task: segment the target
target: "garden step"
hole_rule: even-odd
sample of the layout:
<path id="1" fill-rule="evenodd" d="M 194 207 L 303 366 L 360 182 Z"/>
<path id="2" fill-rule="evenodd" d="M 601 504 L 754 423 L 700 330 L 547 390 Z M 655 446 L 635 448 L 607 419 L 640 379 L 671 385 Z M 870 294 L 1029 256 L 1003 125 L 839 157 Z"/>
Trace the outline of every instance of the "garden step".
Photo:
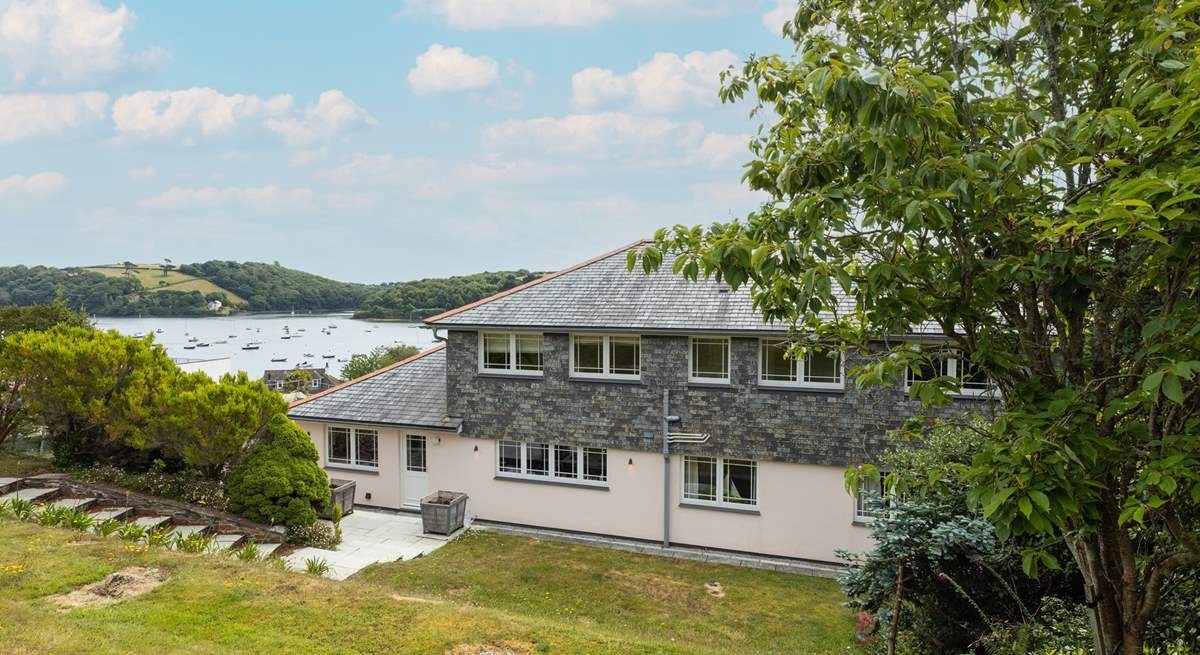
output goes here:
<path id="1" fill-rule="evenodd" d="M 135 510 L 131 507 L 106 507 L 92 513 L 92 518 L 98 521 L 103 521 L 111 519 L 118 520 L 122 520 Z"/>
<path id="2" fill-rule="evenodd" d="M 208 531 L 211 526 L 205 525 L 176 525 L 171 532 L 171 536 L 185 538 L 197 534 L 202 534 Z"/>
<path id="3" fill-rule="evenodd" d="M 62 498 L 49 503 L 51 507 L 72 509 L 78 511 L 85 511 L 97 502 L 98 498 Z"/>
<path id="4" fill-rule="evenodd" d="M 272 556 L 284 545 L 281 543 L 259 543 L 257 546 L 260 558 L 267 558 Z"/>
<path id="5" fill-rule="evenodd" d="M 246 535 L 240 534 L 220 534 L 215 537 L 214 543 L 218 549 L 232 549 L 246 539 Z"/>
<path id="6" fill-rule="evenodd" d="M 0 477 L 0 492 L 7 492 L 9 487 L 13 486 L 17 482 L 19 482 L 22 478 L 6 477 Z"/>
<path id="7" fill-rule="evenodd" d="M 47 500 L 60 490 L 57 488 L 25 488 L 5 495 L 0 497 L 0 501 L 9 501 L 15 499 L 20 499 L 35 502 L 42 500 Z"/>
<path id="8" fill-rule="evenodd" d="M 135 519 L 129 523 L 142 527 L 148 531 L 163 527 L 171 522 L 170 516 L 143 516 Z"/>

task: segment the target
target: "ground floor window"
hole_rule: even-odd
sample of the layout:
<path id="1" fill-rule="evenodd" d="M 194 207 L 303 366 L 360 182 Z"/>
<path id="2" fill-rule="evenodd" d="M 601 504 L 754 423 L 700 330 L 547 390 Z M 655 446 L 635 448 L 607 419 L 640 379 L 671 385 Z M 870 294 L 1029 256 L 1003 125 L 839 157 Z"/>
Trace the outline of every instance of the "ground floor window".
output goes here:
<path id="1" fill-rule="evenodd" d="M 685 501 L 704 504 L 742 506 L 757 506 L 757 462 L 751 460 L 694 456 L 685 456 L 683 460 L 683 497 Z"/>
<path id="2" fill-rule="evenodd" d="M 549 478 L 602 484 L 607 482 L 607 449 L 534 442 L 499 441 L 498 448 L 497 474 L 508 477 Z"/>
<path id="3" fill-rule="evenodd" d="M 378 468 L 378 434 L 376 430 L 371 429 L 330 426 L 327 430 L 327 451 L 326 459 L 328 464 L 352 466 L 367 468 Z"/>
<path id="4" fill-rule="evenodd" d="M 880 513 L 882 498 L 882 488 L 880 480 L 866 477 L 862 477 L 859 481 L 857 492 L 854 499 L 854 522 L 867 523 L 874 521 Z"/>

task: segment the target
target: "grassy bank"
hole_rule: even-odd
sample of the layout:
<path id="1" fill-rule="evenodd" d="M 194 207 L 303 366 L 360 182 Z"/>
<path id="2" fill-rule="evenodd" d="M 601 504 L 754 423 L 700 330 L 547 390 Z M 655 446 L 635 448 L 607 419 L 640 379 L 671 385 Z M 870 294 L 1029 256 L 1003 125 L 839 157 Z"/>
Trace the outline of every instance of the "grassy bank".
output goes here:
<path id="1" fill-rule="evenodd" d="M 836 585 L 829 581 L 662 559 L 498 535 L 478 535 L 450 544 L 425 560 L 374 566 L 356 579 L 340 583 L 257 564 L 151 548 L 0 518 L 0 640 L 8 653 L 245 652 L 366 653 L 384 652 L 469 654 L 489 650 L 499 653 L 569 652 L 646 653 L 784 652 L 817 653 L 850 651 L 851 618 L 840 607 Z M 71 590 L 129 566 L 157 567 L 171 573 L 166 583 L 143 596 L 103 608 L 59 612 L 43 598 Z M 708 596 L 702 583 L 720 581 L 725 597 Z"/>

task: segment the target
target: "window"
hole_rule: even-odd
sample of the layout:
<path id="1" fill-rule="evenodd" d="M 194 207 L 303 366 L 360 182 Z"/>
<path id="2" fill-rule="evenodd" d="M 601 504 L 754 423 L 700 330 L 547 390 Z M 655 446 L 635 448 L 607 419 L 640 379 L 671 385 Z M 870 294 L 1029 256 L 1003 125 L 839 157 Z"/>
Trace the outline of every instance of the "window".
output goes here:
<path id="1" fill-rule="evenodd" d="M 378 435 L 376 430 L 370 429 L 351 428 L 330 426 L 327 430 L 327 454 L 326 459 L 328 464 L 369 468 L 378 468 Z"/>
<path id="2" fill-rule="evenodd" d="M 498 458 L 497 467 L 498 475 L 505 477 L 544 479 L 550 478 L 589 484 L 607 484 L 607 449 L 542 443 L 528 443 L 508 441 L 501 441 L 498 445 Z"/>
<path id="3" fill-rule="evenodd" d="M 640 375 L 640 337 L 635 335 L 573 335 L 572 334 L 572 377 L 631 379 L 638 379 Z"/>
<path id="4" fill-rule="evenodd" d="M 729 364 L 730 342 L 728 337 L 693 337 L 690 342 L 690 366 L 689 381 L 696 382 L 729 382 Z"/>
<path id="5" fill-rule="evenodd" d="M 882 489 L 880 481 L 872 478 L 862 477 L 859 481 L 858 489 L 854 499 L 854 522 L 867 523 L 874 521 L 878 514 L 880 509 Z"/>
<path id="6" fill-rule="evenodd" d="M 311 381 L 310 386 L 311 390 L 315 391 L 319 389 L 321 384 L 321 379 L 315 376 Z"/>
<path id="7" fill-rule="evenodd" d="M 757 462 L 751 460 L 690 456 L 685 456 L 683 460 L 683 500 L 690 503 L 743 507 L 752 507 L 757 505 Z"/>
<path id="8" fill-rule="evenodd" d="M 406 470 L 416 472 L 427 472 L 426 445 L 426 438 L 421 435 L 406 435 Z"/>
<path id="9" fill-rule="evenodd" d="M 938 377 L 949 377 L 958 379 L 960 387 L 959 395 L 968 396 L 979 396 L 994 393 L 996 387 L 987 376 L 957 350 L 945 354 L 935 355 L 933 361 L 914 366 L 910 366 L 906 374 L 906 389 L 910 388 L 917 382 L 927 382 Z"/>
<path id="10" fill-rule="evenodd" d="M 543 338 L 541 334 L 529 333 L 504 333 L 486 332 L 480 334 L 480 345 L 479 366 L 481 372 L 502 372 L 531 375 L 541 375 L 543 368 L 543 359 L 542 354 Z"/>
<path id="11" fill-rule="evenodd" d="M 838 389 L 843 388 L 843 369 L 840 353 L 832 351 L 821 351 L 809 350 L 802 359 L 790 359 L 785 356 L 789 347 L 789 342 L 784 339 L 762 339 L 760 345 L 760 383 L 764 386 L 791 386 Z"/>

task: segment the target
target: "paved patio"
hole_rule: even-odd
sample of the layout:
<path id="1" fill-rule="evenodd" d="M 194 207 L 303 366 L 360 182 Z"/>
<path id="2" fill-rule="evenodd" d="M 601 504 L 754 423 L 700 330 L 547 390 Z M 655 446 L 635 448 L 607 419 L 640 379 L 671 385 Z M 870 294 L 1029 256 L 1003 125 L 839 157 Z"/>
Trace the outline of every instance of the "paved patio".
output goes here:
<path id="1" fill-rule="evenodd" d="M 303 548 L 292 553 L 284 558 L 294 570 L 305 571 L 305 560 L 312 558 L 324 559 L 331 567 L 327 577 L 339 580 L 347 578 L 370 564 L 413 559 L 427 554 L 439 548 L 456 535 L 449 537 L 424 534 L 422 530 L 422 521 L 419 515 L 357 509 L 341 521 L 343 540 L 336 551 L 313 548 Z"/>

